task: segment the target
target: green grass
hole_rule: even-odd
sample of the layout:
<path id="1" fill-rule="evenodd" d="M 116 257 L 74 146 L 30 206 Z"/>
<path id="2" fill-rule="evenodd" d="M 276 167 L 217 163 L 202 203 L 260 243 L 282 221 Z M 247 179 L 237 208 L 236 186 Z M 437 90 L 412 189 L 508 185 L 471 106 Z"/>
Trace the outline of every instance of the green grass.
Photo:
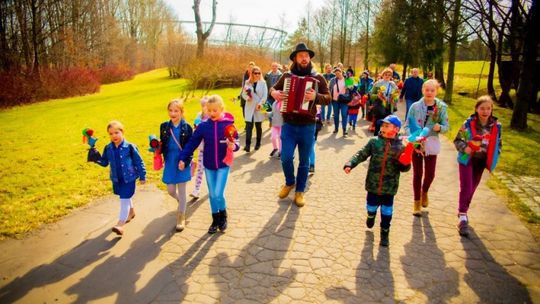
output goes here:
<path id="1" fill-rule="evenodd" d="M 168 119 L 166 105 L 171 99 L 179 96 L 185 84 L 185 80 L 170 80 L 165 68 L 137 75 L 133 80 L 102 86 L 100 93 L 72 98 L 44 102 L 0 111 L 0 152 L 2 156 L 0 160 L 0 239 L 7 237 L 19 237 L 44 223 L 53 222 L 73 209 L 86 204 L 96 197 L 111 193 L 111 186 L 108 169 L 86 162 L 87 145 L 82 144 L 81 130 L 86 127 L 92 127 L 98 140 L 97 147 L 100 152 L 109 141 L 105 126 L 112 119 L 121 121 L 126 127 L 125 138 L 138 146 L 146 163 L 149 182 L 160 182 L 160 173 L 151 170 L 151 153 L 147 151 L 149 133 L 158 134 L 160 123 Z M 242 117 L 239 105 L 231 102 L 232 98 L 238 95 L 238 89 L 223 89 L 211 93 L 219 94 L 225 99 L 227 109 L 236 117 Z M 196 92 L 196 96 L 186 101 L 186 119 L 191 122 L 200 108 L 198 100 L 202 92 Z M 244 123 L 242 119 L 236 119 L 240 129 Z"/>

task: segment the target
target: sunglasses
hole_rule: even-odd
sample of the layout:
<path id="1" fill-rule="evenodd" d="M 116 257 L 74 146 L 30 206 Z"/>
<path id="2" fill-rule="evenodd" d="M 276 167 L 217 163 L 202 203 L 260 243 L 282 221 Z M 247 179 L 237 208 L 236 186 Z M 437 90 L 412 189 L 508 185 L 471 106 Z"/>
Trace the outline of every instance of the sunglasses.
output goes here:
<path id="1" fill-rule="evenodd" d="M 260 72 L 253 72 L 254 75 L 259 75 L 262 73 Z"/>

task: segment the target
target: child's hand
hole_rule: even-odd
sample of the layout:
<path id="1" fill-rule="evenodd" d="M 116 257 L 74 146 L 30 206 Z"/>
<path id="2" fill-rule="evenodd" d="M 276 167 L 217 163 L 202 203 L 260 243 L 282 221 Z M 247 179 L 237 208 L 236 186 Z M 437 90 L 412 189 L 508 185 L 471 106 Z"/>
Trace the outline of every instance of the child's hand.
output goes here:
<path id="1" fill-rule="evenodd" d="M 185 163 L 182 161 L 180 161 L 178 165 L 178 169 L 182 171 L 185 169 Z"/>
<path id="2" fill-rule="evenodd" d="M 146 180 L 141 180 L 138 182 L 142 185 L 146 183 Z"/>
<path id="3" fill-rule="evenodd" d="M 227 145 L 230 150 L 234 150 L 235 148 L 235 142 L 233 141 L 228 140 L 230 139 L 226 139 L 226 141 Z"/>
<path id="4" fill-rule="evenodd" d="M 467 146 L 464 150 L 464 151 L 467 155 L 471 155 L 472 151 L 472 149 L 471 148 Z"/>
<path id="5" fill-rule="evenodd" d="M 350 173 L 352 169 L 351 164 L 352 163 L 348 162 L 344 165 L 343 169 L 346 174 L 349 174 Z"/>
<path id="6" fill-rule="evenodd" d="M 433 131 L 438 132 L 441 130 L 441 125 L 438 123 L 436 123 L 433 127 L 433 129 L 432 127 Z"/>

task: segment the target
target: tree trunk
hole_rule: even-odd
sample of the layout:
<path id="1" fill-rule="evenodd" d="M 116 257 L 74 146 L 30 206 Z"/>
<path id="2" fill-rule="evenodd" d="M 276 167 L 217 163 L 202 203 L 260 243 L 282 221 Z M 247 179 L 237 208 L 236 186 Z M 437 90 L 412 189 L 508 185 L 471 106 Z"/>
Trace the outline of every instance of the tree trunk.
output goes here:
<path id="1" fill-rule="evenodd" d="M 446 87 L 444 75 L 444 66 L 443 59 L 441 58 L 437 60 L 437 61 L 435 64 L 435 78 L 439 83 L 441 87 L 441 88 L 445 89 Z"/>
<path id="2" fill-rule="evenodd" d="M 461 7 L 461 0 L 456 0 L 454 4 L 454 13 L 452 18 L 452 22 L 450 26 L 451 36 L 449 40 L 449 52 L 447 78 L 445 94 L 444 99 L 447 104 L 452 104 L 453 89 L 454 71 L 455 65 L 457 44 L 458 38 L 458 28 L 460 23 Z"/>
<path id="3" fill-rule="evenodd" d="M 203 26 L 200 14 L 200 4 L 201 0 L 194 0 L 193 8 L 194 12 L 196 25 L 197 43 L 197 55 L 196 53 L 197 58 L 202 58 L 204 54 L 205 43 L 207 39 L 211 33 L 216 21 L 216 12 L 217 0 L 212 0 L 212 19 L 211 23 L 206 32 L 203 32 Z"/>
<path id="4" fill-rule="evenodd" d="M 538 42 L 540 38 L 538 29 L 540 26 L 540 6 L 538 6 L 538 1 L 533 1 L 530 11 L 530 15 L 526 23 L 525 30 L 526 31 L 524 44 L 523 61 L 523 66 L 520 77 L 519 86 L 517 93 L 517 99 L 512 116 L 510 128 L 521 130 L 525 130 L 527 127 L 527 114 L 529 109 L 529 105 L 534 103 L 536 101 L 538 89 L 538 84 L 536 83 L 535 70 L 533 67 L 536 66 L 536 60 L 538 53 Z"/>
<path id="5" fill-rule="evenodd" d="M 494 73 L 497 55 L 497 49 L 493 37 L 493 30 L 495 26 L 493 23 L 493 3 L 489 0 L 489 6 L 488 35 L 487 40 L 488 38 L 488 48 L 490 52 L 490 65 L 488 74 L 487 87 L 488 95 L 490 95 L 494 101 L 498 101 L 497 100 L 493 83 L 494 79 Z"/>
<path id="6" fill-rule="evenodd" d="M 366 28 L 366 39 L 364 49 L 365 50 L 364 57 L 364 70 L 368 71 L 369 69 L 369 61 L 368 63 L 369 57 L 369 30 L 370 12 L 370 8 L 371 4 L 369 0 L 368 2 L 367 9 Z"/>

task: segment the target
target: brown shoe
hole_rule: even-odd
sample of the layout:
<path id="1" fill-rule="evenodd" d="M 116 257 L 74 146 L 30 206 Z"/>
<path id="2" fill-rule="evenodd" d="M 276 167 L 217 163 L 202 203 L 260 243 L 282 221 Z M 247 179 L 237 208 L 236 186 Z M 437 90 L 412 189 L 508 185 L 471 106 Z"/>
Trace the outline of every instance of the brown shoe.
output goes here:
<path id="1" fill-rule="evenodd" d="M 278 195 L 279 198 L 282 199 L 287 197 L 292 189 L 294 188 L 294 184 L 292 185 L 283 185 Z"/>
<path id="2" fill-rule="evenodd" d="M 305 204 L 304 193 L 302 192 L 296 192 L 295 195 L 294 203 L 299 207 L 303 207 Z"/>
<path id="3" fill-rule="evenodd" d="M 420 200 L 415 200 L 414 202 L 413 211 L 413 215 L 416 216 L 420 216 L 422 215 L 421 202 Z"/>
<path id="4" fill-rule="evenodd" d="M 177 222 L 175 228 L 176 231 L 179 232 L 183 231 L 185 228 L 185 213 L 179 212 L 177 214 Z"/>
<path id="5" fill-rule="evenodd" d="M 429 204 L 429 202 L 428 193 L 426 192 L 422 192 L 421 199 L 421 203 L 422 207 L 427 208 Z"/>
<path id="6" fill-rule="evenodd" d="M 130 208 L 128 218 L 127 218 L 125 223 L 129 223 L 135 216 L 134 208 Z"/>

